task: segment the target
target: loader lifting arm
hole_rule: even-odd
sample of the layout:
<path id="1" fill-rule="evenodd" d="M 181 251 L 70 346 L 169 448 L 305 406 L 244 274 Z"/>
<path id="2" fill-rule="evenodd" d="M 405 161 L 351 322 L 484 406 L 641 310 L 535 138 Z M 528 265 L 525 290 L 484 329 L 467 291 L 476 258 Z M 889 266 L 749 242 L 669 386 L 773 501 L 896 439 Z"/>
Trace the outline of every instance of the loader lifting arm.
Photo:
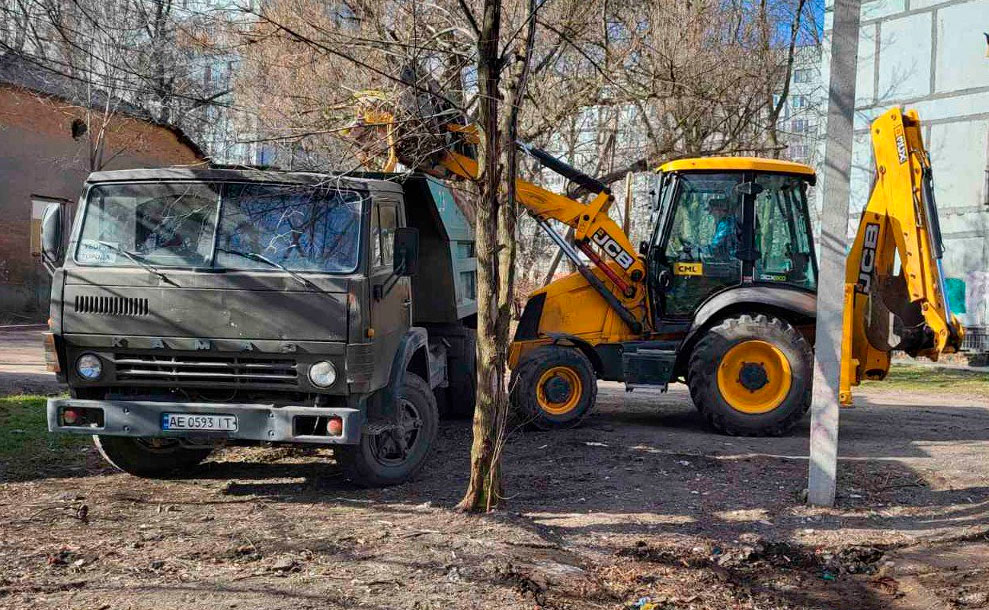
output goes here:
<path id="1" fill-rule="evenodd" d="M 608 214 L 614 199 L 609 187 L 538 148 L 519 142 L 515 146 L 544 166 L 573 182 L 594 196 L 587 204 L 521 179 L 515 181 L 517 200 L 573 263 L 579 272 L 635 334 L 642 332 L 642 322 L 632 310 L 633 304 L 643 302 L 645 267 L 643 260 L 637 256 L 628 236 Z M 480 174 L 474 148 L 478 141 L 477 127 L 462 120 L 440 121 L 430 127 L 434 130 L 445 132 L 448 144 L 440 147 L 403 147 L 396 133 L 401 130 L 393 114 L 382 107 L 380 95 L 365 95 L 358 102 L 356 121 L 359 128 L 376 130 L 378 141 L 387 142 L 387 165 L 392 168 L 396 160 L 413 169 L 443 178 L 476 180 Z M 573 246 L 569 243 L 547 223 L 554 219 L 573 230 Z M 615 287 L 611 289 L 583 263 L 576 251 L 583 253 Z M 363 102 L 369 99 L 375 103 L 369 105 Z"/>
<path id="2" fill-rule="evenodd" d="M 931 163 L 923 142 L 918 113 L 894 108 L 874 120 L 870 130 L 876 167 L 875 184 L 860 221 L 859 228 L 846 262 L 840 389 L 841 404 L 851 404 L 851 386 L 859 384 L 862 379 L 884 379 L 890 367 L 890 355 L 893 350 L 903 351 L 914 357 L 924 356 L 936 361 L 940 354 L 958 351 L 964 331 L 948 305 L 941 259 L 944 251 L 933 188 Z"/>

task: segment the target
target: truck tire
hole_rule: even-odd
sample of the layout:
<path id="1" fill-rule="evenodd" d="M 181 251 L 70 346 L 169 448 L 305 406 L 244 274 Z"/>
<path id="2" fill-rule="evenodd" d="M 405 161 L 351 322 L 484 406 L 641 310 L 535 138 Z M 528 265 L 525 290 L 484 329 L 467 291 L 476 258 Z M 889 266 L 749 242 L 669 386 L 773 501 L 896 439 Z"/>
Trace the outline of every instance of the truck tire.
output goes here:
<path id="1" fill-rule="evenodd" d="M 725 434 L 748 436 L 777 436 L 785 433 L 798 423 L 810 406 L 813 371 L 811 346 L 788 321 L 762 314 L 727 318 L 707 331 L 694 348 L 689 361 L 688 384 L 693 402 L 710 425 Z"/>
<path id="2" fill-rule="evenodd" d="M 578 348 L 555 345 L 547 345 L 533 350 L 521 360 L 513 373 L 510 385 L 510 400 L 515 411 L 525 425 L 542 430 L 565 429 L 577 426 L 589 414 L 595 403 L 597 390 L 596 374 L 588 358 Z"/>
<path id="3" fill-rule="evenodd" d="M 351 481 L 363 487 L 379 487 L 400 484 L 410 480 L 424 467 L 437 433 L 439 416 L 435 397 L 427 382 L 414 373 L 406 372 L 403 387 L 399 397 L 406 449 L 402 449 L 394 438 L 395 431 L 388 430 L 372 434 L 363 434 L 358 445 L 343 445 L 336 448 L 335 453 Z"/>
<path id="4" fill-rule="evenodd" d="M 149 439 L 129 437 L 103 436 L 93 436 L 95 445 L 105 460 L 118 469 L 132 475 L 147 478 L 156 478 L 179 474 L 181 470 L 194 467 L 209 457 L 213 450 L 211 447 L 189 447 L 182 445 L 177 439 Z"/>
<path id="5" fill-rule="evenodd" d="M 446 407 L 443 415 L 448 418 L 455 419 L 465 419 L 473 416 L 476 402 L 476 333 L 474 329 L 464 328 L 465 334 L 463 338 L 462 352 L 458 356 L 450 359 L 448 365 L 448 386 L 446 390 Z"/>

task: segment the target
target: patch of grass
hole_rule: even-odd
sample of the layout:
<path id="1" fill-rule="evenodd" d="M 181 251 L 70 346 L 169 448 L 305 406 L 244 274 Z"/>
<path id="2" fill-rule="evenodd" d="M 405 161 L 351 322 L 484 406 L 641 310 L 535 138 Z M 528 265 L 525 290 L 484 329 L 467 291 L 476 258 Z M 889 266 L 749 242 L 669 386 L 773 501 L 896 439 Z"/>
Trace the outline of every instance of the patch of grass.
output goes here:
<path id="1" fill-rule="evenodd" d="M 88 436 L 56 435 L 48 433 L 46 417 L 46 397 L 30 395 L 0 397 L 0 480 L 18 480 L 66 475 L 72 468 L 85 466 L 84 450 L 92 444 Z"/>
<path id="2" fill-rule="evenodd" d="M 880 382 L 870 381 L 863 382 L 863 386 L 876 389 L 887 388 L 891 390 L 918 390 L 941 391 L 946 389 L 966 394 L 989 394 L 989 373 L 971 370 L 900 364 L 893 364 L 886 379 Z"/>

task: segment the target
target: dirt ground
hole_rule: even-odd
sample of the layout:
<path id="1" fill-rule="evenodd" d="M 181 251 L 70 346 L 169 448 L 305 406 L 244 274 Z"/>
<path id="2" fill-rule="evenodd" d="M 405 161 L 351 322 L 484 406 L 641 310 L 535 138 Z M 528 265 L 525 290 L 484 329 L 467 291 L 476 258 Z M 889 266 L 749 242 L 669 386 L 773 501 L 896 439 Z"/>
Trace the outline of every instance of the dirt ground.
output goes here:
<path id="1" fill-rule="evenodd" d="M 898 609 L 989 608 L 989 398 L 969 390 L 899 393 L 877 384 L 858 392 L 855 409 L 842 411 L 838 508 L 812 509 L 801 502 L 807 474 L 807 422 L 792 436 L 774 439 L 729 438 L 705 430 L 681 385 L 664 394 L 602 382 L 597 411 L 581 429 L 552 433 L 512 431 L 505 457 L 506 508 L 481 517 L 460 515 L 451 510 L 465 487 L 470 437 L 469 422 L 444 422 L 433 458 L 417 481 L 389 489 L 363 491 L 344 481 L 329 452 L 270 448 L 226 448 L 183 480 L 145 481 L 109 470 L 91 448 L 75 449 L 59 466 L 0 477 L 0 608 L 156 609 L 271 608 L 638 608 L 650 609 L 893 608 Z M 9 392 L 28 380 L 58 392 L 45 374 L 26 366 L 16 372 L 0 366 L 0 387 Z M 30 336 L 20 343 L 0 334 L 0 360 L 8 362 L 19 344 L 31 359 Z"/>

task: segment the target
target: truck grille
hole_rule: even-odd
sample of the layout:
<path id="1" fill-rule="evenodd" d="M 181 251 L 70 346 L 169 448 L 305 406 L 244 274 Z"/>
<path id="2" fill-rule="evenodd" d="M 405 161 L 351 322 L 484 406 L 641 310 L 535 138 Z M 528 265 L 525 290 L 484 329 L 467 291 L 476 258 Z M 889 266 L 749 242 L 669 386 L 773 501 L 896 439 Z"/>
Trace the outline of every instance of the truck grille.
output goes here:
<path id="1" fill-rule="evenodd" d="M 149 314 L 149 300 L 145 298 L 131 297 L 107 296 L 79 295 L 74 299 L 75 312 L 83 314 L 126 316 L 145 316 Z"/>
<path id="2" fill-rule="evenodd" d="M 297 385 L 297 362 L 293 359 L 263 359 L 217 356 L 185 355 L 163 356 L 151 355 L 115 354 L 116 377 L 120 381 L 165 381 L 183 383 L 203 382 L 217 384 L 233 383 L 240 385 L 253 384 L 276 385 Z"/>

